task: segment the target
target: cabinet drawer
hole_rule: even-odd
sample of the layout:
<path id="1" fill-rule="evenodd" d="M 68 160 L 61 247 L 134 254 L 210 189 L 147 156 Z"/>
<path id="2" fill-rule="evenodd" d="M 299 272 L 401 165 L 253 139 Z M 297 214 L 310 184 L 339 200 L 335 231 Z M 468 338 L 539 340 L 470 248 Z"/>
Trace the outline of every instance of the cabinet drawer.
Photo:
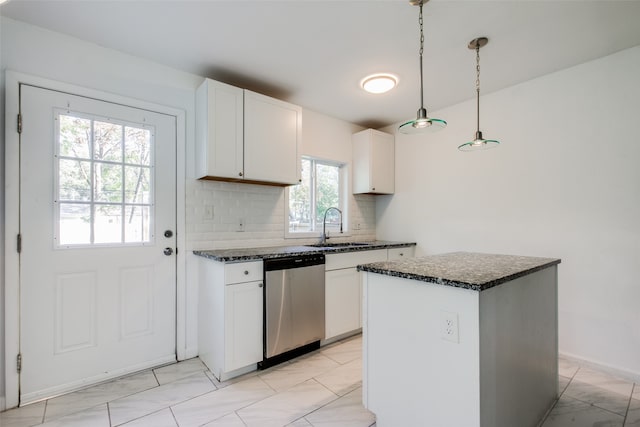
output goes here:
<path id="1" fill-rule="evenodd" d="M 254 261 L 252 262 L 248 262 L 225 264 L 225 284 L 229 284 L 263 280 L 263 261 Z"/>
<path id="2" fill-rule="evenodd" d="M 414 256 L 414 251 L 415 251 L 414 247 L 402 247 L 398 248 L 392 248 L 388 249 L 388 260 L 390 261 L 395 260 L 399 260 L 412 257 Z"/>
<path id="3" fill-rule="evenodd" d="M 387 261 L 387 249 L 382 249 L 378 250 L 371 250 L 351 252 L 336 254 L 326 254 L 326 271 L 345 268 L 351 268 L 361 264 L 364 264 L 383 261 Z"/>

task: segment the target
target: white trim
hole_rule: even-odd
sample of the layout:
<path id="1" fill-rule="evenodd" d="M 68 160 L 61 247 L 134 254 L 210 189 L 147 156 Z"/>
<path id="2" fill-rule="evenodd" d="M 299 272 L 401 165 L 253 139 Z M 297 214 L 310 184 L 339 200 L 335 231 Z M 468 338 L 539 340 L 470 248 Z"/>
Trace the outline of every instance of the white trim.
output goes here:
<path id="1" fill-rule="evenodd" d="M 350 237 L 351 233 L 349 215 L 350 208 L 349 199 L 349 184 L 348 179 L 349 173 L 349 164 L 345 162 L 311 156 L 303 155 L 302 157 L 321 164 L 338 167 L 340 183 L 339 184 L 340 202 L 338 207 L 342 212 L 343 233 L 339 234 L 332 234 L 331 237 L 336 238 Z M 298 232 L 289 232 L 289 195 L 290 189 L 294 186 L 287 186 L 284 192 L 284 239 L 302 239 L 321 238 L 322 232 L 321 225 L 319 225 L 319 229 L 314 231 Z"/>
<path id="2" fill-rule="evenodd" d="M 19 402 L 19 376 L 16 370 L 16 356 L 19 352 L 19 258 L 16 248 L 16 241 L 19 230 L 19 139 L 15 124 L 19 109 L 19 97 L 18 88 L 21 83 L 97 99 L 174 116 L 176 120 L 176 233 L 178 252 L 176 262 L 176 355 L 178 360 L 184 360 L 187 354 L 186 343 L 186 259 L 185 255 L 186 249 L 185 187 L 186 183 L 186 112 L 180 109 L 139 100 L 17 72 L 6 69 L 5 86 L 5 179 L 5 396 L 5 407 L 10 408 L 17 406 Z"/>
<path id="3" fill-rule="evenodd" d="M 72 391 L 73 391 L 103 383 L 113 379 L 163 365 L 171 364 L 175 362 L 175 355 L 170 355 L 164 357 L 158 358 L 152 361 L 138 364 L 131 367 L 120 369 L 86 378 L 72 382 L 31 393 L 24 394 L 22 397 L 21 405 L 30 404 Z"/>
<path id="4" fill-rule="evenodd" d="M 558 355 L 575 363 L 581 367 L 585 367 L 605 373 L 618 378 L 625 379 L 631 382 L 640 383 L 640 372 L 636 372 L 624 369 L 611 365 L 598 362 L 569 353 L 560 351 Z"/>

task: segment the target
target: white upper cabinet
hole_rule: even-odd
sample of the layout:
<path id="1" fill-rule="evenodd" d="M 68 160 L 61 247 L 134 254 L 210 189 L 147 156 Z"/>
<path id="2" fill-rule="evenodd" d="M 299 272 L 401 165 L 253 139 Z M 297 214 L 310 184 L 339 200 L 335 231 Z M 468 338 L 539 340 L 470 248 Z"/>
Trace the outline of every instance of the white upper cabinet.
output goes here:
<path id="1" fill-rule="evenodd" d="M 261 183 L 275 185 L 294 185 L 300 181 L 300 157 L 301 123 L 302 109 L 298 106 L 253 92 L 212 80 L 206 79 L 196 92 L 196 178 Z"/>
<path id="2" fill-rule="evenodd" d="M 394 194 L 394 178 L 395 174 L 394 165 L 394 136 L 389 134 L 372 129 L 368 129 L 357 133 L 352 136 L 353 156 L 353 194 L 360 194 L 366 193 L 371 194 Z"/>
<path id="3" fill-rule="evenodd" d="M 243 90 L 234 86 L 207 79 L 196 91 L 196 178 L 214 177 L 224 179 L 243 179 L 243 160 L 244 154 L 243 143 L 244 139 L 243 132 L 244 125 L 243 120 L 244 109 L 243 104 Z"/>
<path id="4" fill-rule="evenodd" d="M 245 180 L 262 181 L 294 185 L 299 183 L 301 172 L 299 150 L 299 142 L 301 138 L 301 122 L 302 110 L 298 106 L 253 92 L 244 90 L 244 147 L 245 151 L 244 160 Z"/>

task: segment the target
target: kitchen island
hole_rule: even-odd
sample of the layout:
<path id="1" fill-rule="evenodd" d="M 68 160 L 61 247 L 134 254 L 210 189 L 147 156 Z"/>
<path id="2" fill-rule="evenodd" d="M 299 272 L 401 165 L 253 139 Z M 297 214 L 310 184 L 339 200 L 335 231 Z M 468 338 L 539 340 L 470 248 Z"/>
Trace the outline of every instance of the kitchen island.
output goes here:
<path id="1" fill-rule="evenodd" d="M 489 427 L 536 426 L 556 399 L 558 390 L 557 343 L 557 267 L 559 259 L 459 252 L 395 261 L 360 265 L 364 290 L 363 323 L 363 404 L 376 415 L 378 427 L 410 426 L 440 426 Z"/>

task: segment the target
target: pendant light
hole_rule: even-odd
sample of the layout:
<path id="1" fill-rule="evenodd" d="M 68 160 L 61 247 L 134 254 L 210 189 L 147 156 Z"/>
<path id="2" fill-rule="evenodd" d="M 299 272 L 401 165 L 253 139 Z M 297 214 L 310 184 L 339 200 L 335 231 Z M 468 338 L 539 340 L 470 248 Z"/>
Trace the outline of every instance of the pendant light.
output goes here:
<path id="1" fill-rule="evenodd" d="M 480 129 L 480 59 L 479 52 L 481 47 L 485 46 L 488 42 L 488 38 L 484 37 L 480 37 L 473 40 L 468 44 L 468 48 L 476 51 L 476 98 L 477 113 L 476 117 L 477 121 L 477 126 L 474 140 L 463 144 L 458 147 L 459 150 L 464 151 L 478 151 L 498 147 L 500 141 L 494 140 L 490 140 L 484 139 Z"/>
<path id="2" fill-rule="evenodd" d="M 419 50 L 420 70 L 420 107 L 417 112 L 417 118 L 404 123 L 399 127 L 399 132 L 406 134 L 412 134 L 432 132 L 443 128 L 447 125 L 446 121 L 428 117 L 426 109 L 424 108 L 423 95 L 423 59 L 424 43 L 423 20 L 423 4 L 429 0 L 411 0 L 410 5 L 419 6 L 420 48 Z"/>

